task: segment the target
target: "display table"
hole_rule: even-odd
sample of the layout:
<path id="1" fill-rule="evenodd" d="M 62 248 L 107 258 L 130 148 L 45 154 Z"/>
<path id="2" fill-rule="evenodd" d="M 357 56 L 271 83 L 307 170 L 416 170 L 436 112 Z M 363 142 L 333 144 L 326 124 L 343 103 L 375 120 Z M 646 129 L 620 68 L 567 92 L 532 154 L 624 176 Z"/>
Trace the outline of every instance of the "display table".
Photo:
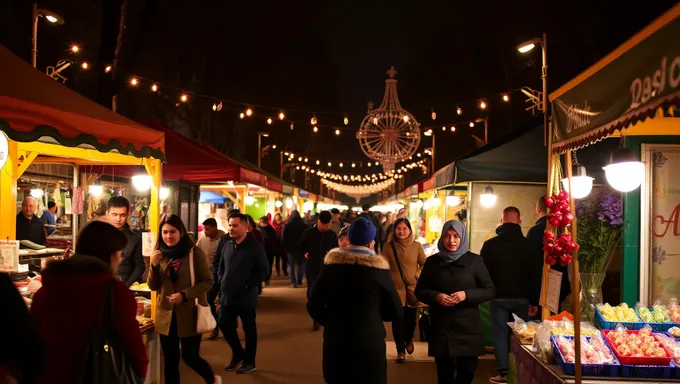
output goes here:
<path id="1" fill-rule="evenodd" d="M 547 364 L 538 359 L 531 351 L 531 346 L 527 345 L 522 345 L 517 338 L 513 336 L 511 340 L 510 369 L 510 373 L 508 379 L 508 384 L 569 384 L 575 382 L 574 377 L 565 375 L 559 366 Z M 622 382 L 631 384 L 636 383 L 680 383 L 680 379 L 631 378 L 627 377 L 583 377 L 582 383 L 587 384 L 592 384 Z"/>
<path id="2" fill-rule="evenodd" d="M 161 353 L 159 337 L 154 331 L 155 328 L 153 322 L 152 324 L 146 325 L 140 328 L 145 346 L 146 346 L 149 359 L 149 365 L 147 375 L 145 380 L 145 384 L 161 384 L 160 367 L 160 357 Z"/>

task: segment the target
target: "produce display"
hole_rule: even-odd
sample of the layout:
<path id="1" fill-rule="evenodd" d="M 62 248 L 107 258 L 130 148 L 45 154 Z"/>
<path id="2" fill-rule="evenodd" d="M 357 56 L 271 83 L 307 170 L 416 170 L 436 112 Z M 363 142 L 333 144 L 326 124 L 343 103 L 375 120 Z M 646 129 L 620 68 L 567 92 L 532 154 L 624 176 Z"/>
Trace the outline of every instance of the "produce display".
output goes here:
<path id="1" fill-rule="evenodd" d="M 656 336 L 659 341 L 670 353 L 673 358 L 676 364 L 680 364 L 680 344 L 673 338 L 663 334 L 656 334 Z"/>
<path id="2" fill-rule="evenodd" d="M 676 338 L 680 338 L 680 328 L 673 326 L 675 327 L 671 327 L 668 331 L 668 333 L 672 335 L 672 336 Z"/>
<path id="3" fill-rule="evenodd" d="M 150 288 L 149 288 L 147 283 L 141 283 L 135 282 L 131 287 L 130 285 L 130 289 L 136 291 L 150 291 Z"/>
<path id="4" fill-rule="evenodd" d="M 617 330 L 607 333 L 606 337 L 619 356 L 624 357 L 670 357 L 652 332 L 651 328 L 648 326 L 643 327 L 640 331 L 628 331 L 622 326 L 617 326 Z"/>
<path id="5" fill-rule="evenodd" d="M 617 361 L 607 345 L 605 343 L 603 339 L 599 336 L 592 337 L 589 341 L 584 335 L 581 339 L 581 360 L 582 364 L 616 364 Z M 575 363 L 575 344 L 573 338 L 567 338 L 563 336 L 556 337 L 556 343 L 564 358 L 565 362 L 570 363 Z"/>
<path id="6" fill-rule="evenodd" d="M 668 309 L 672 322 L 675 323 L 680 324 L 680 306 L 678 303 L 678 299 L 676 298 L 671 298 L 669 301 Z"/>
<path id="7" fill-rule="evenodd" d="M 652 309 L 651 310 L 639 302 L 636 306 L 636 309 L 639 316 L 642 321 L 648 323 L 672 323 L 669 311 L 666 306 L 660 303 L 660 301 L 656 301 Z"/>
<path id="8" fill-rule="evenodd" d="M 622 303 L 618 306 L 614 307 L 607 303 L 603 304 L 599 304 L 597 308 L 606 322 L 616 322 L 635 323 L 640 322 L 636 314 L 634 309 L 629 307 L 626 303 Z"/>
<path id="9" fill-rule="evenodd" d="M 550 329 L 552 335 L 558 336 L 559 335 L 563 335 L 574 336 L 574 322 L 566 320 L 558 321 L 549 321 L 549 320 L 542 323 Z M 580 327 L 581 332 L 581 336 L 594 336 L 600 334 L 600 331 L 596 328 L 589 322 L 581 322 Z"/>
<path id="10" fill-rule="evenodd" d="M 521 344 L 526 344 L 528 345 L 533 343 L 535 335 L 537 331 L 538 327 L 538 323 L 531 322 L 527 323 L 522 322 L 520 323 L 515 322 L 513 327 L 511 326 L 514 335 L 519 338 Z"/>

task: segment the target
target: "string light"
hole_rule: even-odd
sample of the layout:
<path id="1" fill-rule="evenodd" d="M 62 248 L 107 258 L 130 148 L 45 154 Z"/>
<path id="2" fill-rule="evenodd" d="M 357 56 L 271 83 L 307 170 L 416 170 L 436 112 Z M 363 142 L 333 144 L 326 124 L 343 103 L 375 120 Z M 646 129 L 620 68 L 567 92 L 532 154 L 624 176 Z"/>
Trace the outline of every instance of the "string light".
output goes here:
<path id="1" fill-rule="evenodd" d="M 482 100 L 479 105 L 480 108 L 482 109 L 486 109 L 487 106 L 486 102 Z"/>
<path id="2" fill-rule="evenodd" d="M 403 121 L 408 123 L 410 121 L 410 117 L 408 115 L 404 115 L 403 117 Z"/>
<path id="3" fill-rule="evenodd" d="M 132 86 L 136 86 L 138 84 L 138 80 L 136 78 L 132 78 L 130 82 L 130 83 Z"/>
<path id="4" fill-rule="evenodd" d="M 246 116 L 245 115 L 242 111 L 239 116 L 241 120 L 242 119 Z"/>
<path id="5" fill-rule="evenodd" d="M 311 121 L 311 125 L 316 125 L 318 122 L 318 120 L 315 115 L 311 118 L 310 123 Z"/>
<path id="6" fill-rule="evenodd" d="M 308 162 L 309 161 L 308 158 L 304 158 L 304 162 Z"/>
<path id="7" fill-rule="evenodd" d="M 442 131 L 446 131 L 447 127 L 446 126 L 442 126 Z"/>
<path id="8" fill-rule="evenodd" d="M 456 112 L 458 115 L 462 115 L 463 112 L 462 109 L 459 107 L 458 106 Z"/>
<path id="9" fill-rule="evenodd" d="M 105 73 L 109 73 L 112 69 L 111 65 L 107 65 L 105 68 Z"/>
<path id="10" fill-rule="evenodd" d="M 217 105 L 215 104 L 213 104 L 212 109 L 214 111 L 218 110 L 217 109 Z"/>
<path id="11" fill-rule="evenodd" d="M 294 130 L 294 124 L 292 121 L 290 125 L 290 130 Z"/>
<path id="12" fill-rule="evenodd" d="M 270 118 L 267 119 L 267 124 L 271 125 L 272 123 L 272 119 Z"/>
<path id="13" fill-rule="evenodd" d="M 353 162 L 351 166 L 353 167 L 351 168 L 356 168 L 356 164 L 354 163 Z"/>
<path id="14" fill-rule="evenodd" d="M 339 167 L 343 168 L 342 167 L 344 166 L 343 163 L 339 163 Z"/>
<path id="15" fill-rule="evenodd" d="M 469 124 L 470 128 L 473 128 L 475 126 L 474 122 L 470 122 Z"/>
<path id="16" fill-rule="evenodd" d="M 80 49 L 78 45 L 73 45 L 71 48 L 71 52 L 73 53 L 77 53 L 81 50 Z"/>
<path id="17" fill-rule="evenodd" d="M 299 161 L 301 162 L 302 161 L 302 157 L 299 157 L 298 160 Z"/>
<path id="18" fill-rule="evenodd" d="M 348 125 L 349 123 L 348 115 L 347 117 L 345 114 L 344 121 L 344 125 Z"/>
<path id="19" fill-rule="evenodd" d="M 313 132 L 316 133 L 318 132 L 318 127 L 316 126 L 313 127 Z"/>
<path id="20" fill-rule="evenodd" d="M 434 110 L 433 108 L 431 112 L 431 117 L 433 121 L 436 120 L 437 115 L 435 111 Z"/>
<path id="21" fill-rule="evenodd" d="M 505 102 L 509 102 L 510 98 L 509 99 L 509 95 L 505 94 L 502 96 L 502 100 Z"/>
<path id="22" fill-rule="evenodd" d="M 332 167 L 332 163 L 330 162 L 328 162 L 328 167 Z"/>
<path id="23" fill-rule="evenodd" d="M 180 98 L 181 101 L 183 102 L 187 102 L 188 100 L 188 96 L 186 94 L 182 94 Z"/>
<path id="24" fill-rule="evenodd" d="M 246 110 L 246 114 L 248 117 L 252 116 L 253 112 L 251 108 L 249 108 Z"/>
<path id="25" fill-rule="evenodd" d="M 316 165 L 320 165 L 320 160 L 316 160 Z"/>
<path id="26" fill-rule="evenodd" d="M 154 92 L 156 92 L 158 90 L 158 86 L 155 84 L 154 83 L 151 87 L 151 91 Z M 214 105 L 214 110 L 216 109 L 216 105 Z"/>
<path id="27" fill-rule="evenodd" d="M 338 137 L 340 135 L 340 131 L 341 130 L 337 129 L 336 128 L 335 133 Z"/>
<path id="28" fill-rule="evenodd" d="M 456 131 L 456 127 L 455 126 L 451 126 L 450 130 L 451 132 L 455 132 Z"/>
<path id="29" fill-rule="evenodd" d="M 281 111 L 278 116 L 280 120 L 284 120 L 285 119 L 285 115 L 283 111 Z"/>
<path id="30" fill-rule="evenodd" d="M 89 65 L 87 62 L 82 62 L 81 66 L 83 70 L 84 68 L 85 70 L 88 69 Z"/>

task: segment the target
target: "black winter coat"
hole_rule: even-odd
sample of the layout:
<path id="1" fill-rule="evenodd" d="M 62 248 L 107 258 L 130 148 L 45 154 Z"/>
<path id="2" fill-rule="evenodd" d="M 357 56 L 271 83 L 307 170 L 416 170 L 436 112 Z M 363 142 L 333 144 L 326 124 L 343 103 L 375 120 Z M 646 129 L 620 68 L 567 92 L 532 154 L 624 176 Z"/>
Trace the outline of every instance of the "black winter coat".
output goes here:
<path id="1" fill-rule="evenodd" d="M 535 290 L 541 286 L 538 278 L 541 272 L 542 263 L 535 263 L 534 251 L 523 234 L 520 225 L 512 223 L 504 223 L 496 229 L 497 236 L 488 240 L 484 243 L 480 252 L 496 290 L 496 298 L 527 298 L 531 305 L 538 305 L 539 292 Z"/>
<path id="2" fill-rule="evenodd" d="M 375 243 L 375 248 L 376 252 L 383 246 L 382 239 L 383 235 L 382 234 L 382 227 L 379 222 L 377 218 L 373 213 L 369 212 L 363 212 L 358 216 L 365 219 L 374 225 L 376 230 L 376 234 L 374 239 Z"/>
<path id="3" fill-rule="evenodd" d="M 544 242 L 543 238 L 547 225 L 547 218 L 545 216 L 537 220 L 536 224 L 528 231 L 527 238 L 533 250 L 535 262 L 540 264 L 542 268 L 544 262 Z M 562 278 L 560 294 L 560 303 L 571 293 L 571 287 L 568 275 L 568 267 L 558 263 L 550 268 L 562 273 Z M 538 283 L 536 295 L 540 296 L 540 286 L 542 279 L 542 269 L 539 272 Z"/>
<path id="4" fill-rule="evenodd" d="M 301 254 L 308 254 L 307 264 L 306 268 L 316 272 L 320 271 L 327 253 L 331 250 L 338 247 L 337 235 L 331 230 L 320 232 L 315 224 L 314 226 L 306 230 L 301 237 L 298 249 Z"/>
<path id="5" fill-rule="evenodd" d="M 219 258 L 217 272 L 221 295 L 220 300 L 221 305 L 234 305 L 252 307 L 257 307 L 259 294 L 258 289 L 264 280 L 269 276 L 270 268 L 263 246 L 256 240 L 252 233 L 248 233 L 243 241 L 238 245 L 232 238 L 225 242 L 215 258 Z"/>
<path id="6" fill-rule="evenodd" d="M 323 371 L 325 382 L 329 384 L 370 384 L 387 383 L 385 334 L 384 321 L 394 321 L 394 324 L 401 324 L 402 308 L 400 299 L 392 281 L 388 262 L 383 256 L 374 254 L 372 250 L 362 247 L 351 247 L 343 249 L 335 249 L 327 254 L 324 266 L 313 288 L 307 305 L 307 309 L 312 318 L 324 327 L 323 358 Z"/>
<path id="7" fill-rule="evenodd" d="M 266 254 L 270 258 L 277 254 L 280 248 L 280 241 L 277 235 L 275 229 L 271 225 L 267 225 L 267 226 L 259 228 L 264 238 L 264 246 Z"/>
<path id="8" fill-rule="evenodd" d="M 304 221 L 300 218 L 299 214 L 293 215 L 284 227 L 282 231 L 281 240 L 285 251 L 291 254 L 296 262 L 304 261 L 303 253 L 300 252 L 299 247 L 300 240 L 303 234 L 308 228 Z"/>
<path id="9" fill-rule="evenodd" d="M 430 306 L 430 319 L 431 325 L 428 335 L 429 355 L 437 357 L 478 356 L 485 354 L 479 305 L 493 298 L 495 294 L 495 288 L 481 257 L 469 251 L 454 262 L 447 262 L 438 253 L 428 258 L 423 268 L 415 289 L 415 294 L 420 301 Z M 452 294 L 459 291 L 466 291 L 466 300 L 451 307 L 446 307 L 439 304 L 435 298 L 439 293 Z"/>
<path id="10" fill-rule="evenodd" d="M 127 239 L 127 244 L 123 254 L 123 259 L 116 272 L 119 277 L 128 287 L 137 282 L 141 282 L 143 277 L 147 275 L 145 273 L 146 267 L 142 251 L 142 238 L 141 234 L 131 230 L 127 223 L 121 231 L 124 233 Z"/>

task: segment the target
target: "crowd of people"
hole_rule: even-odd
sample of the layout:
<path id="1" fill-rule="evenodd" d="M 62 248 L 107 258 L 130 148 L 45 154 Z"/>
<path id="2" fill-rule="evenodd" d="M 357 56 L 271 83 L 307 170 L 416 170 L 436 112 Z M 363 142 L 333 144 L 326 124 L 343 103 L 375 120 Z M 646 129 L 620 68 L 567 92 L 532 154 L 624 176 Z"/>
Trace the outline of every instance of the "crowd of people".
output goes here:
<path id="1" fill-rule="evenodd" d="M 285 222 L 280 213 L 259 218 L 259 222 L 235 209 L 228 212 L 228 232 L 220 231 L 214 218 L 203 221 L 204 235 L 196 242 L 177 215 L 165 215 L 160 223 L 156 245 L 148 267 L 143 264 L 140 235 L 127 226 L 129 203 L 124 197 L 112 197 L 107 204 L 106 221 L 91 222 L 80 233 L 73 257 L 50 263 L 43 272 L 42 288 L 35 294 L 29 324 L 17 322 L 30 317 L 17 295 L 3 295 L 16 321 L 2 329 L 23 329 L 40 348 L 1 357 L 0 376 L 13 377 L 16 382 L 78 382 L 84 373 L 83 353 L 94 335 L 106 328 L 115 336 L 130 373 L 139 379 L 146 375 L 149 362 L 136 319 L 136 302 L 128 286 L 143 279 L 157 295 L 155 330 L 160 336 L 166 383 L 179 383 L 180 358 L 208 383 L 222 383 L 222 379 L 200 355 L 202 335 L 197 332 L 197 306 L 209 307 L 217 325 L 208 337 L 215 339 L 222 333 L 231 350 L 231 358 L 223 369 L 245 375 L 256 370 L 257 332 L 256 314 L 260 295 L 275 271 L 279 276 L 288 274 L 292 288 L 307 285 L 307 308 L 314 330 L 324 328 L 323 369 L 325 383 L 384 383 L 387 379 L 385 322 L 391 322 L 398 363 L 405 363 L 407 354 L 415 353 L 414 335 L 419 308 L 429 308 L 428 354 L 435 359 L 438 383 L 473 383 L 479 356 L 485 354 L 479 308 L 480 303 L 490 303 L 498 375 L 489 379 L 493 384 L 507 381 L 510 331 L 506 324 L 513 313 L 526 320 L 537 314 L 542 263 L 542 237 L 546 210 L 540 199 L 535 211 L 538 220 L 526 238 L 522 232 L 520 211 L 514 207 L 504 208 L 496 237 L 486 240 L 478 256 L 469 250 L 468 232 L 463 222 L 454 219 L 443 224 L 437 254 L 427 257 L 403 211 L 380 218 L 370 212 L 368 205 L 357 217 L 334 210 L 321 212 L 307 220 L 295 210 Z M 237 331 L 239 318 L 245 335 L 245 345 L 241 344 Z M 36 368 L 27 369 L 22 358 L 30 356 Z M 102 316 L 110 316 L 111 322 L 102 321 Z M 7 316 L 0 316 L 8 325 Z"/>

